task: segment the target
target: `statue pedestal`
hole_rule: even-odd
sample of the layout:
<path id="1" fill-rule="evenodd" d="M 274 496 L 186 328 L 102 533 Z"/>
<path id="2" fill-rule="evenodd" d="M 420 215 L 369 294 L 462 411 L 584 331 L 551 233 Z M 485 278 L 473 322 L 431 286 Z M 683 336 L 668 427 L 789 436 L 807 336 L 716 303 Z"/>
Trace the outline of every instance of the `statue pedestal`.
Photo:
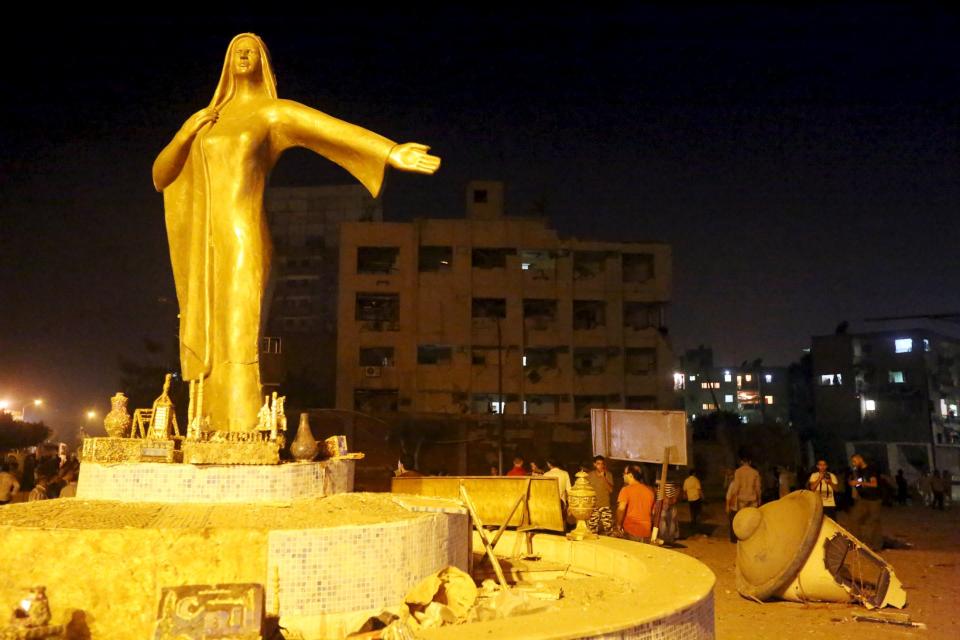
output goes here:
<path id="1" fill-rule="evenodd" d="M 355 461 L 347 459 L 333 459 L 319 462 L 254 465 L 211 465 L 138 463 L 108 464 L 89 462 L 82 462 L 76 498 L 84 500 L 107 500 L 132 503 L 147 502 L 174 503 L 236 503 L 281 502 L 305 498 L 315 498 L 353 491 Z"/>

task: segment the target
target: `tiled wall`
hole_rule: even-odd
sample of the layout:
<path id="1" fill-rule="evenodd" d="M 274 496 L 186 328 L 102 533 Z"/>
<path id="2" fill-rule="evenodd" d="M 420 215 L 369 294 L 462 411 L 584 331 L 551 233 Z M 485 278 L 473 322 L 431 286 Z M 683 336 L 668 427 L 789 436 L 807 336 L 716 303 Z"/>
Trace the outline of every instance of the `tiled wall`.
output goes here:
<path id="1" fill-rule="evenodd" d="M 352 491 L 355 461 L 351 460 L 330 460 L 322 462 L 232 466 L 146 463 L 104 464 L 82 463 L 76 498 L 91 500 L 113 500 L 127 502 L 245 502 L 278 501 L 322 496 Z"/>
<path id="2" fill-rule="evenodd" d="M 584 640 L 713 640 L 715 636 L 714 625 L 714 602 L 712 592 L 709 597 L 702 600 L 686 610 L 674 613 L 658 620 L 647 622 L 632 628 L 611 633 L 589 637 Z"/>
<path id="3" fill-rule="evenodd" d="M 416 519 L 372 525 L 309 530 L 276 530 L 269 533 L 267 603 L 274 603 L 279 585 L 280 615 L 312 615 L 376 609 L 400 603 L 407 591 L 424 577 L 449 565 L 467 570 L 468 519 L 465 514 L 437 513 Z"/>

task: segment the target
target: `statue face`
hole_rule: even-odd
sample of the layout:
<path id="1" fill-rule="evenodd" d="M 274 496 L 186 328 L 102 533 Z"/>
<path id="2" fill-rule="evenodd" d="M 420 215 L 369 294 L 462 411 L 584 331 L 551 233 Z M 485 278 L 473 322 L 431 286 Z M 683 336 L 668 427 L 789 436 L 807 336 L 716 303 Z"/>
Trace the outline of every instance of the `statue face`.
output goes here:
<path id="1" fill-rule="evenodd" d="M 244 37 L 237 41 L 234 47 L 232 64 L 234 74 L 244 76 L 259 72 L 261 63 L 259 46 L 253 38 L 248 37 Z"/>

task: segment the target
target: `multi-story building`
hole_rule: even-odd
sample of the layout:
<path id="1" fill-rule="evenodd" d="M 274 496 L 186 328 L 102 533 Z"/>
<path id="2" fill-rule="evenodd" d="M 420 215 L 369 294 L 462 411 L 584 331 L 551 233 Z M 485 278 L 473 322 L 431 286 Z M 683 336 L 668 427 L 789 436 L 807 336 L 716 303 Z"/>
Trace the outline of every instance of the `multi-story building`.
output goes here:
<path id="1" fill-rule="evenodd" d="M 960 340 L 923 329 L 912 329 L 839 334 L 813 337 L 813 374 L 816 420 L 819 427 L 844 444 L 847 455 L 855 450 L 864 452 L 876 462 L 894 472 L 901 467 L 909 474 L 928 468 L 951 469 L 955 475 L 960 469 L 960 426 L 957 409 L 960 404 Z"/>
<path id="2" fill-rule="evenodd" d="M 674 372 L 674 388 L 682 397 L 685 410 L 689 419 L 721 410 L 738 413 L 745 423 L 767 423 L 790 424 L 790 386 L 787 367 L 767 367 L 759 363 L 722 367 L 714 365 L 712 349 L 702 347 L 692 350 L 688 350 L 681 359 L 680 371 Z"/>
<path id="3" fill-rule="evenodd" d="M 503 216 L 503 184 L 496 182 L 473 182 L 467 187 L 467 219 L 432 219 L 403 223 L 344 223 L 341 227 L 337 407 L 376 413 L 480 414 L 501 413 L 570 422 L 587 419 L 591 407 L 669 408 L 672 394 L 671 353 L 663 323 L 671 285 L 671 253 L 668 244 L 563 240 L 541 219 Z"/>
<path id="4" fill-rule="evenodd" d="M 382 206 L 360 184 L 310 187 L 271 188 L 266 191 L 265 201 L 274 249 L 272 286 L 268 299 L 261 364 L 263 383 L 268 387 L 286 380 L 285 388 L 292 387 L 301 401 L 313 406 L 333 406 L 335 394 L 337 270 L 339 266 L 338 250 L 341 222 L 382 221 Z"/>

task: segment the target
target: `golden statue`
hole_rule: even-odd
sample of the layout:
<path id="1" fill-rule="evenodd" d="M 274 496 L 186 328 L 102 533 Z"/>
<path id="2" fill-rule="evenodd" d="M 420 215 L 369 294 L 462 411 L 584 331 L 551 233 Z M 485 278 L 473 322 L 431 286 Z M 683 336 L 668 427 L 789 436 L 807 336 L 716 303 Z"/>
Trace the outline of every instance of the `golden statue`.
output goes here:
<path id="1" fill-rule="evenodd" d="M 234 37 L 228 48 L 220 80 L 209 106 L 190 116 L 152 165 L 154 186 L 164 194 L 166 224 L 180 312 L 180 354 L 183 379 L 199 383 L 205 405 L 196 408 L 199 415 L 208 416 L 213 430 L 250 431 L 257 427 L 260 392 L 258 350 L 262 302 L 269 274 L 272 246 L 263 210 L 263 193 L 270 171 L 284 149 L 296 146 L 308 148 L 345 168 L 376 197 L 380 191 L 386 166 L 432 175 L 440 166 L 440 158 L 428 154 L 429 147 L 415 143 L 397 144 L 386 138 L 293 101 L 278 99 L 267 48 L 257 35 L 246 33 Z"/>

